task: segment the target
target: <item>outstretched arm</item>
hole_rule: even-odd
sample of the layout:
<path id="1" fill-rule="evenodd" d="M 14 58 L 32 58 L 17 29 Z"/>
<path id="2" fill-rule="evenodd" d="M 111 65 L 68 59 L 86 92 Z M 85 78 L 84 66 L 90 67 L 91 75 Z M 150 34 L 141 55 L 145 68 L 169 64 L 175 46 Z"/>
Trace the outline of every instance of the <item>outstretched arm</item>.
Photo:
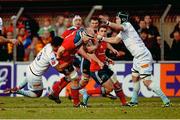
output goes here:
<path id="1" fill-rule="evenodd" d="M 123 31 L 124 29 L 122 25 L 120 24 L 115 23 L 105 20 L 107 19 L 102 16 L 99 16 L 99 17 L 103 23 L 104 23 L 113 29 L 119 32 L 119 31 Z"/>
<path id="2" fill-rule="evenodd" d="M 92 60 L 96 62 L 97 62 L 101 69 L 103 68 L 104 64 L 104 63 L 100 61 L 94 53 L 90 54 L 89 55 L 91 59 Z"/>
<path id="3" fill-rule="evenodd" d="M 121 38 L 119 36 L 107 38 L 108 37 L 97 36 L 97 39 L 101 41 L 103 41 L 114 44 L 118 44 L 121 40 Z"/>

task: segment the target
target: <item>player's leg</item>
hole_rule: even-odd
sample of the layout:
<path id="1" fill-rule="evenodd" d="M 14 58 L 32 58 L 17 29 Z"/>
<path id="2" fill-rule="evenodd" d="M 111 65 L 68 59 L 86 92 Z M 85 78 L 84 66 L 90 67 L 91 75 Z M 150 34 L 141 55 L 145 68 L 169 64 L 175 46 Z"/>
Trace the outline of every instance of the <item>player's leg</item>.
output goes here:
<path id="1" fill-rule="evenodd" d="M 23 88 L 27 85 L 29 77 L 30 79 L 32 75 L 33 76 L 34 76 L 31 72 L 28 66 L 26 70 L 26 75 L 25 79 L 21 80 L 21 81 L 17 86 L 13 88 L 8 88 L 7 90 L 3 91 L 8 94 L 9 93 L 14 93 Z"/>
<path id="2" fill-rule="evenodd" d="M 69 77 L 64 77 L 62 78 L 58 81 L 55 82 L 52 87 L 54 97 L 55 96 L 59 96 L 60 93 L 65 86 L 67 86 L 67 84 L 71 81 L 67 78 Z"/>
<path id="3" fill-rule="evenodd" d="M 25 80 L 18 85 L 18 87 L 12 89 L 11 91 L 14 93 L 23 95 L 27 97 L 40 97 L 43 91 L 43 89 L 42 76 L 38 76 L 33 74 L 29 69 L 28 67 L 26 70 L 26 76 Z M 29 90 L 22 90 L 22 87 L 23 89 L 28 82 L 28 86 Z"/>
<path id="4" fill-rule="evenodd" d="M 162 91 L 159 85 L 158 85 L 153 81 L 151 80 L 151 76 L 145 76 L 147 77 L 143 76 L 140 76 L 142 77 L 146 77 L 144 78 L 143 78 L 143 82 L 146 87 L 151 90 L 159 96 L 163 102 L 165 107 L 169 107 L 170 105 L 170 101 L 167 97 Z"/>
<path id="5" fill-rule="evenodd" d="M 143 63 L 140 64 L 140 79 L 142 79 L 144 84 L 147 88 L 151 90 L 155 93 L 161 98 L 163 102 L 166 107 L 170 106 L 170 101 L 162 91 L 159 85 L 158 85 L 153 81 L 151 80 L 152 68 L 152 64 L 151 59 L 147 60 L 147 58 L 144 62 L 143 60 Z M 148 57 L 150 58 L 152 57 Z"/>
<path id="6" fill-rule="evenodd" d="M 24 96 L 29 97 L 30 97 L 34 98 L 39 97 L 42 95 L 43 90 L 37 90 L 33 91 L 29 90 L 19 90 L 14 93 L 19 94 Z"/>
<path id="7" fill-rule="evenodd" d="M 132 106 L 136 106 L 138 103 L 138 96 L 140 88 L 140 84 L 139 75 L 138 71 L 137 71 L 133 69 L 132 72 L 132 76 L 133 88 L 133 92 L 132 97 L 129 104 Z"/>
<path id="8" fill-rule="evenodd" d="M 81 78 L 81 79 L 79 83 L 80 85 L 80 89 L 84 87 L 88 84 L 90 77 L 90 62 L 86 59 L 82 58 L 82 60 L 80 64 Z"/>
<path id="9" fill-rule="evenodd" d="M 80 103 L 79 94 L 79 79 L 78 74 L 75 70 L 71 72 L 70 76 L 71 82 L 72 80 L 71 85 L 71 95 L 73 102 L 73 106 L 75 107 L 79 107 Z"/>
<path id="10" fill-rule="evenodd" d="M 114 73 L 107 67 L 102 68 L 104 69 L 94 72 L 91 73 L 91 76 L 97 83 L 98 84 L 101 86 L 97 88 L 92 90 L 87 90 L 89 91 L 84 90 L 85 92 L 83 93 L 87 93 L 84 95 L 88 96 L 86 95 L 90 96 L 94 94 L 100 94 L 105 95 L 110 93 L 113 89 L 113 85 L 111 80 L 110 79 L 110 78 L 112 75 Z M 84 101 L 86 102 L 83 104 L 87 104 L 87 99 L 83 100 Z M 106 70 L 107 68 L 109 69 L 107 70 Z"/>
<path id="11" fill-rule="evenodd" d="M 140 88 L 139 74 L 138 59 L 134 58 L 133 61 L 133 66 L 131 70 L 132 70 L 132 76 L 133 88 L 133 92 L 132 97 L 129 103 L 130 106 L 137 106 L 138 102 L 138 96 Z"/>
<path id="12" fill-rule="evenodd" d="M 122 89 L 122 85 L 117 79 L 116 75 L 114 74 L 113 74 L 110 79 L 111 79 L 114 89 L 114 90 L 116 94 L 116 96 L 118 96 L 123 106 L 127 105 L 127 102 L 124 94 Z"/>
<path id="13" fill-rule="evenodd" d="M 66 67 L 62 72 L 65 76 L 66 77 L 61 78 L 61 80 L 54 83 L 52 87 L 52 91 L 49 95 L 48 98 L 55 101 L 55 102 L 59 104 L 60 102 L 61 104 L 60 98 L 59 100 L 59 95 L 62 90 L 66 85 L 67 87 L 67 85 L 71 80 L 70 75 L 71 73 L 74 69 L 72 65 L 70 65 Z"/>

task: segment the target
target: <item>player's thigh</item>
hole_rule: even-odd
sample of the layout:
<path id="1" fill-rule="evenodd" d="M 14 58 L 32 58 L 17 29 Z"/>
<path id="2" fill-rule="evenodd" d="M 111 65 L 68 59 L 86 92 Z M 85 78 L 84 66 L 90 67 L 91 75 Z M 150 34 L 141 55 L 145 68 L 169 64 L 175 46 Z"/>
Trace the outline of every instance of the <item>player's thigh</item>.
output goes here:
<path id="1" fill-rule="evenodd" d="M 82 58 L 81 65 L 81 73 L 86 74 L 87 77 L 89 75 L 90 77 L 90 61 L 86 59 Z"/>
<path id="2" fill-rule="evenodd" d="M 108 68 L 108 66 L 105 66 L 104 68 L 98 71 L 92 72 L 91 71 L 91 76 L 96 82 L 97 83 L 100 85 L 101 85 L 110 79 L 111 77 L 114 73 L 113 71 Z"/>
<path id="3" fill-rule="evenodd" d="M 31 78 L 29 75 L 27 82 L 28 80 L 28 87 L 29 89 L 34 91 L 35 90 L 42 90 L 43 88 L 42 76 L 37 76 L 33 75 L 35 76 L 31 75 Z"/>
<path id="4" fill-rule="evenodd" d="M 139 69 L 140 71 L 139 62 L 138 64 L 138 59 L 134 58 L 133 61 L 133 66 L 131 70 L 132 72 L 132 81 L 135 82 L 139 80 L 140 76 Z"/>
<path id="5" fill-rule="evenodd" d="M 152 62 L 147 60 L 140 63 L 140 65 L 139 74 L 140 72 L 140 77 L 141 79 L 143 75 L 151 75 L 152 73 Z"/>
<path id="6" fill-rule="evenodd" d="M 113 85 L 112 81 L 110 79 L 108 80 L 104 83 L 102 85 L 105 89 L 107 94 L 111 92 L 113 89 L 114 88 Z"/>

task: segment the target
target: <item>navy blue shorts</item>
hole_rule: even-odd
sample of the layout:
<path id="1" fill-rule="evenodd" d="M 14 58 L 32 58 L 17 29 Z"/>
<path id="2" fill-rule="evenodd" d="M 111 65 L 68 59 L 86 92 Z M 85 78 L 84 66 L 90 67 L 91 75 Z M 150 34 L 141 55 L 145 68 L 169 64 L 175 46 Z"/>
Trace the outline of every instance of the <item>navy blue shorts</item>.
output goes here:
<path id="1" fill-rule="evenodd" d="M 91 72 L 91 76 L 97 83 L 97 84 L 101 85 L 111 78 L 111 76 L 115 73 L 110 69 L 109 68 L 106 64 L 103 68 L 103 69 L 100 70 L 95 72 Z"/>

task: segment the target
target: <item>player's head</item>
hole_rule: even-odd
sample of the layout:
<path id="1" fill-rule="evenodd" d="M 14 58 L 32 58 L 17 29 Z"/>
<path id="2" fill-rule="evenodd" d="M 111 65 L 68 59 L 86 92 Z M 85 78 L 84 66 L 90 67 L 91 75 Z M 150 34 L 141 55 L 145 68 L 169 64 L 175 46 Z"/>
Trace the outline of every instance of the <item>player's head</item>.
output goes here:
<path id="1" fill-rule="evenodd" d="M 90 20 L 90 26 L 89 24 L 90 28 L 94 29 L 94 30 L 98 28 L 100 21 L 98 17 L 92 17 Z"/>
<path id="2" fill-rule="evenodd" d="M 107 36 L 107 26 L 106 25 L 103 25 L 99 26 L 97 34 L 102 36 L 105 37 Z"/>
<path id="3" fill-rule="evenodd" d="M 126 22 L 128 21 L 128 17 L 129 17 L 128 13 L 123 11 L 121 11 L 117 13 L 116 18 L 120 18 L 121 22 L 121 23 Z"/>
<path id="4" fill-rule="evenodd" d="M 79 15 L 75 15 L 72 22 L 73 22 L 73 26 L 78 27 L 78 28 L 81 27 L 82 23 L 82 19 Z"/>
<path id="5" fill-rule="evenodd" d="M 90 28 L 85 28 L 87 29 L 83 29 L 82 34 L 82 39 L 84 43 L 87 43 L 89 40 L 94 39 L 95 34 L 93 30 Z"/>
<path id="6" fill-rule="evenodd" d="M 60 47 L 63 41 L 63 39 L 61 37 L 55 36 L 51 42 L 51 44 L 53 47 L 56 52 L 56 50 L 55 49 L 59 47 L 59 45 Z"/>

